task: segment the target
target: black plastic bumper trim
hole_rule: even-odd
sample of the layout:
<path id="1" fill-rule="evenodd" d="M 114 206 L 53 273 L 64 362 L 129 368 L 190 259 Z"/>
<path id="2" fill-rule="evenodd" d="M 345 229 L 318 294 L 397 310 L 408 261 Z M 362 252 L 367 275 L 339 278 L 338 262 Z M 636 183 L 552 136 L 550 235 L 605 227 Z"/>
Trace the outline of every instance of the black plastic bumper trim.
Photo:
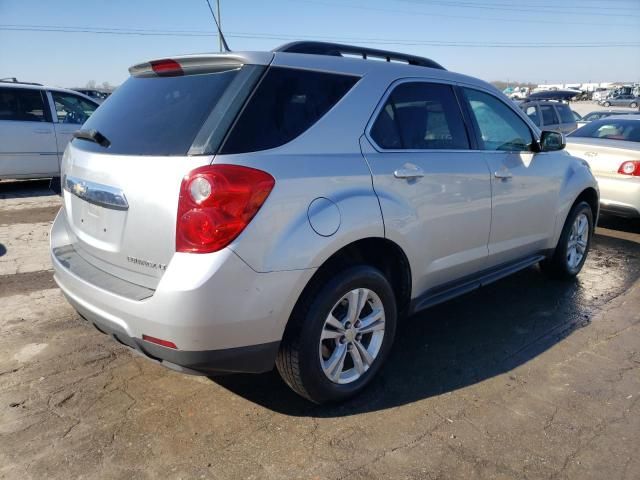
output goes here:
<path id="1" fill-rule="evenodd" d="M 273 369 L 280 342 L 278 341 L 262 344 L 215 350 L 193 351 L 176 350 L 151 343 L 138 338 L 131 337 L 124 331 L 96 318 L 90 313 L 74 305 L 79 315 L 101 332 L 110 336 L 120 343 L 136 351 L 151 360 L 160 363 L 169 368 L 176 370 L 186 369 L 186 373 L 196 373 L 204 375 L 210 375 L 222 373 L 263 373 Z"/>

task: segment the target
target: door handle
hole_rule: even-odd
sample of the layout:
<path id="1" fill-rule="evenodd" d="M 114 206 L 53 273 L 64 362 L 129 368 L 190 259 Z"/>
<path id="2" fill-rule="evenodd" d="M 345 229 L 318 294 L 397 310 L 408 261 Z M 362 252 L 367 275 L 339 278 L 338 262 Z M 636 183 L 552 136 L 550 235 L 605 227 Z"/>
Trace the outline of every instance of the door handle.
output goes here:
<path id="1" fill-rule="evenodd" d="M 509 179 L 513 177 L 512 173 L 507 170 L 505 170 L 495 171 L 494 176 L 495 178 L 504 180 Z"/>
<path id="2" fill-rule="evenodd" d="M 420 178 L 425 176 L 424 171 L 419 168 L 402 168 L 395 170 L 393 174 L 395 178 L 403 179 L 407 179 Z"/>

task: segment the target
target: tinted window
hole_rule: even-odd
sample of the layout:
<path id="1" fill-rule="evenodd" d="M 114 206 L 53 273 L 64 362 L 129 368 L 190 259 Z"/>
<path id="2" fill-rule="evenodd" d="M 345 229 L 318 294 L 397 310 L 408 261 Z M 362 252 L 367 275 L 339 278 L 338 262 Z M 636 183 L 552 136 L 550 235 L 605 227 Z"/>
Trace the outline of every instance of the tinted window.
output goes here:
<path id="1" fill-rule="evenodd" d="M 561 104 L 556 105 L 556 109 L 560 117 L 561 123 L 573 123 L 576 121 L 574 117 L 573 113 L 568 105 Z"/>
<path id="2" fill-rule="evenodd" d="M 469 149 L 469 144 L 467 134 L 457 101 L 451 86 L 417 82 L 415 83 L 403 83 L 394 89 L 372 127 L 371 136 L 378 145 L 385 149 Z"/>
<path id="3" fill-rule="evenodd" d="M 514 111 L 496 97 L 482 92 L 470 89 L 464 89 L 466 97 L 473 113 L 481 143 L 480 148 L 487 150 L 514 151 L 529 151 L 533 138 L 528 126 Z"/>
<path id="4" fill-rule="evenodd" d="M 48 120 L 45 110 L 45 106 L 41 92 L 39 90 L 11 88 L 0 88 L 0 120 L 44 122 Z"/>
<path id="5" fill-rule="evenodd" d="M 186 155 L 196 135 L 209 114 L 239 70 L 235 69 L 217 73 L 168 77 L 131 77 L 110 96 L 95 112 L 84 125 L 83 129 L 96 129 L 111 142 L 110 148 L 106 149 L 92 142 L 78 139 L 73 140 L 74 145 L 83 149 L 104 153 L 146 155 Z"/>
<path id="6" fill-rule="evenodd" d="M 560 123 L 554 109 L 552 105 L 540 105 L 540 109 L 544 125 L 555 125 Z"/>
<path id="7" fill-rule="evenodd" d="M 94 103 L 88 101 L 76 95 L 52 91 L 51 93 L 54 101 L 58 122 L 72 124 L 83 124 L 91 115 L 97 107 Z"/>
<path id="8" fill-rule="evenodd" d="M 272 67 L 267 72 L 248 102 L 221 149 L 222 153 L 238 153 L 263 150 L 280 146 L 292 140 L 307 130 L 314 124 L 340 100 L 357 81 L 358 77 L 328 73 L 277 67 Z"/>
<path id="9" fill-rule="evenodd" d="M 536 126 L 540 126 L 541 125 L 539 115 L 536 107 L 534 106 L 527 106 L 525 110 L 526 115 L 531 119 Z"/>
<path id="10" fill-rule="evenodd" d="M 636 120 L 625 120 L 610 117 L 602 120 L 592 122 L 580 128 L 569 135 L 572 137 L 582 137 L 621 140 L 636 142 L 640 142 L 640 121 Z"/>

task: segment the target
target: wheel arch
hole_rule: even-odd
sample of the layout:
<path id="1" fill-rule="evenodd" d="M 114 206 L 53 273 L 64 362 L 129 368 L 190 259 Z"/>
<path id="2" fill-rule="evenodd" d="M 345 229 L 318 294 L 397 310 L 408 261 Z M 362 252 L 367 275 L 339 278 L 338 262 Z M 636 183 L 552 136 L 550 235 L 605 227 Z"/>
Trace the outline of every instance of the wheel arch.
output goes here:
<path id="1" fill-rule="evenodd" d="M 404 251 L 397 243 L 382 237 L 366 237 L 352 242 L 341 247 L 332 254 L 321 264 L 302 290 L 292 311 L 292 316 L 299 304 L 304 301 L 314 290 L 319 288 L 333 275 L 349 267 L 360 265 L 370 265 L 380 270 L 389 281 L 396 297 L 399 315 L 406 313 L 410 304 L 412 283 L 411 270 L 409 261 Z"/>

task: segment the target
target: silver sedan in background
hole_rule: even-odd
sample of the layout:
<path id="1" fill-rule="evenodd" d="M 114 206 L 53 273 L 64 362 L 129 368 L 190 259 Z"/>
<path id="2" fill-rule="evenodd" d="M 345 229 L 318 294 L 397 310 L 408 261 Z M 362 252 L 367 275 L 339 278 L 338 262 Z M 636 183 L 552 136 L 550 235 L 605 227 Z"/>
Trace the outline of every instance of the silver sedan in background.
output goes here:
<path id="1" fill-rule="evenodd" d="M 593 121 L 570 134 L 567 139 L 566 150 L 573 155 L 585 159 L 589 164 L 598 182 L 601 195 L 600 199 L 602 211 L 625 217 L 640 218 L 640 115 L 627 115 L 623 116 L 613 116 Z"/>

